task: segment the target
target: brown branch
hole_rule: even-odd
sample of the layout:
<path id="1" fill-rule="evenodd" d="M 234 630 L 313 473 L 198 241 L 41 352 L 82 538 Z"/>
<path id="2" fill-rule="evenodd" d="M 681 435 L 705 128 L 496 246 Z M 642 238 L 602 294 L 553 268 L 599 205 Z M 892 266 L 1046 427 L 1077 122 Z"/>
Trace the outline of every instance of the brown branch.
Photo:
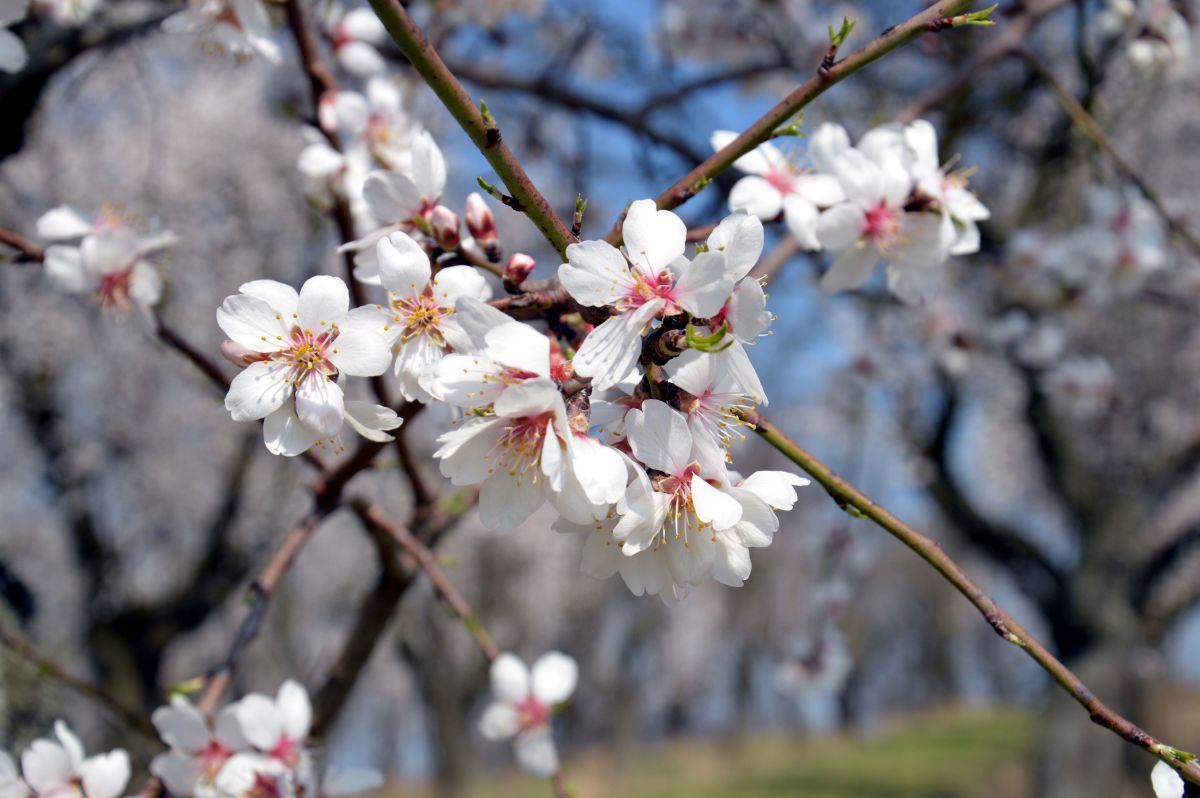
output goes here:
<path id="1" fill-rule="evenodd" d="M 1177 750 L 1162 743 L 1103 703 L 1081 680 L 1006 612 L 945 553 L 937 542 L 906 524 L 849 483 L 755 412 L 738 413 L 761 437 L 814 478 L 838 505 L 852 515 L 869 519 L 897 539 L 924 560 L 975 606 L 999 636 L 1023 650 L 1061 687 L 1085 709 L 1093 722 L 1113 732 L 1128 742 L 1145 750 L 1174 767 L 1187 780 L 1200 785 L 1200 765 Z"/>
<path id="2" fill-rule="evenodd" d="M 403 53 L 449 111 L 492 167 L 527 215 L 560 256 L 565 257 L 566 246 L 576 240 L 566 225 L 535 186 L 508 146 L 504 143 L 499 129 L 492 120 L 485 120 L 480 110 L 397 0 L 371 0 L 371 5 Z"/>
<path id="3" fill-rule="evenodd" d="M 476 614 L 462 595 L 450 580 L 429 548 L 406 529 L 390 521 L 378 507 L 361 500 L 353 500 L 351 505 L 365 526 L 381 531 L 393 539 L 416 563 L 429 578 L 439 596 L 459 617 L 472 635 L 489 661 L 494 660 L 499 656 L 499 651 Z"/>
<path id="4" fill-rule="evenodd" d="M 891 27 L 864 47 L 815 76 L 797 88 L 725 147 L 713 154 L 656 198 L 659 209 L 673 209 L 687 201 L 742 156 L 770 138 L 779 127 L 794 118 L 796 114 L 831 87 L 882 57 L 929 32 L 930 24 L 954 15 L 968 6 L 972 0 L 942 0 L 923 12 L 898 25 Z M 621 218 L 604 239 L 617 245 L 621 240 Z"/>
<path id="5" fill-rule="evenodd" d="M 44 259 L 44 249 L 36 244 L 14 232 L 0 228 L 0 243 L 16 250 L 18 254 L 14 262 L 19 263 L 41 263 Z"/>
<path id="6" fill-rule="evenodd" d="M 139 712 L 123 704 L 102 687 L 70 674 L 55 662 L 38 652 L 36 648 L 0 623 L 0 641 L 3 647 L 22 659 L 46 676 L 104 707 L 126 727 L 149 739 L 157 741 L 158 735 L 152 724 Z"/>

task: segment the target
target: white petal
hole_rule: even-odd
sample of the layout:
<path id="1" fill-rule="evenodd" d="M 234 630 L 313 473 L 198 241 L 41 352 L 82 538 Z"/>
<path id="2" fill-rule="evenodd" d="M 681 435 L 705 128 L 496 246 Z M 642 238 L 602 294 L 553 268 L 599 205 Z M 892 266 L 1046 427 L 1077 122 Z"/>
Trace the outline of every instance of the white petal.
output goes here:
<path id="1" fill-rule="evenodd" d="M 186 752 L 198 752 L 206 746 L 210 739 L 209 727 L 200 713 L 185 697 L 176 695 L 171 698 L 171 705 L 157 708 L 152 715 L 151 720 L 163 741 L 171 747 Z"/>
<path id="2" fill-rule="evenodd" d="M 571 296 L 582 305 L 595 307 L 611 304 L 632 290 L 634 283 L 624 256 L 615 248 L 603 241 L 586 241 L 567 246 L 568 263 L 561 265 L 558 270 L 559 280 Z"/>
<path id="3" fill-rule="evenodd" d="M 464 296 L 456 300 L 454 317 L 467 340 L 462 347 L 455 345 L 456 351 L 480 351 L 486 346 L 486 334 L 493 328 L 513 321 L 506 314 L 486 303 L 468 296 Z"/>
<path id="4" fill-rule="evenodd" d="M 765 332 L 772 322 L 772 315 L 766 308 L 766 296 L 760 283 L 752 278 L 741 281 L 734 291 L 728 304 L 726 317 L 739 341 L 750 342 Z"/>
<path id="5" fill-rule="evenodd" d="M 822 247 L 836 250 L 840 250 L 851 246 L 861 238 L 866 216 L 857 204 L 846 202 L 832 207 L 822 212 L 816 221 L 816 237 Z"/>
<path id="6" fill-rule="evenodd" d="M 716 251 L 711 251 L 698 254 L 684 270 L 676 282 L 672 292 L 682 307 L 697 318 L 706 318 L 715 314 L 721 309 L 730 295 L 733 285 L 733 280 L 727 269 L 725 253 Z"/>
<path id="7" fill-rule="evenodd" d="M 289 364 L 259 361 L 251 364 L 234 377 L 225 399 L 225 406 L 235 421 L 250 421 L 265 418 L 280 407 L 292 394 L 292 386 L 288 381 Z"/>
<path id="8" fill-rule="evenodd" d="M 293 403 L 289 402 L 266 417 L 263 427 L 264 442 L 267 448 L 272 454 L 289 457 L 298 456 L 310 448 L 323 437 L 321 433 L 301 423 L 295 412 Z"/>
<path id="9" fill-rule="evenodd" d="M 124 750 L 117 749 L 107 754 L 91 757 L 82 763 L 80 773 L 86 795 L 90 798 L 119 798 L 123 793 L 130 779 L 131 771 L 129 756 Z"/>
<path id="10" fill-rule="evenodd" d="M 298 292 L 292 286 L 273 280 L 262 279 L 243 283 L 238 289 L 240 293 L 261 299 L 286 320 L 292 319 L 292 315 L 297 313 L 299 298 Z M 287 324 L 294 323 L 288 320 Z"/>
<path id="11" fill-rule="evenodd" d="M 500 740 L 507 739 L 515 735 L 520 727 L 518 712 L 511 703 L 493 702 L 485 710 L 480 719 L 479 728 L 482 735 L 488 740 Z"/>
<path id="12" fill-rule="evenodd" d="M 761 255 L 764 243 L 764 235 L 762 223 L 756 216 L 742 213 L 734 213 L 722 220 L 708 237 L 707 244 L 710 249 L 724 252 L 729 276 L 735 283 L 751 271 Z"/>
<path id="13" fill-rule="evenodd" d="M 149 767 L 150 773 L 163 781 L 167 789 L 172 795 L 181 797 L 193 795 L 199 782 L 206 776 L 200 760 L 177 751 L 172 751 L 155 756 Z"/>
<path id="14" fill-rule="evenodd" d="M 880 252 L 873 244 L 863 242 L 846 248 L 835 260 L 831 267 L 822 277 L 820 284 L 822 290 L 829 293 L 861 287 L 870 277 L 879 260 Z"/>
<path id="15" fill-rule="evenodd" d="M 824 123 L 817 128 L 809 138 L 809 153 L 814 165 L 818 171 L 830 173 L 834 172 L 837 162 L 842 154 L 851 147 L 848 134 L 842 126 L 830 123 Z"/>
<path id="16" fill-rule="evenodd" d="M 373 307 L 362 307 L 350 312 L 338 325 L 338 335 L 328 350 L 328 358 L 340 372 L 355 376 L 374 376 L 383 374 L 392 363 L 393 355 L 388 341 L 380 331 L 380 316 Z"/>
<path id="17" fill-rule="evenodd" d="M 643 305 L 630 313 L 619 314 L 608 319 L 589 333 L 572 361 L 576 374 L 592 378 L 594 390 L 604 390 L 617 384 L 632 370 L 641 354 L 643 329 L 664 306 L 664 300 L 657 299 Z"/>
<path id="18" fill-rule="evenodd" d="M 242 698 L 238 703 L 237 716 L 243 735 L 250 744 L 261 751 L 271 751 L 278 745 L 283 736 L 284 730 L 274 701 L 269 696 L 253 693 Z"/>
<path id="19" fill-rule="evenodd" d="M 746 547 L 735 541 L 727 541 L 724 536 L 719 536 L 715 550 L 712 571 L 713 578 L 719 583 L 733 587 L 741 587 L 749 576 L 751 572 L 751 563 L 749 551 Z"/>
<path id="20" fill-rule="evenodd" d="M 80 248 L 73 246 L 55 245 L 47 248 L 44 254 L 44 266 L 48 278 L 61 290 L 74 294 L 86 294 L 95 288 L 96 282 L 84 267 Z"/>
<path id="21" fill-rule="evenodd" d="M 317 179 L 329 177 L 338 173 L 342 168 L 345 162 L 343 154 L 324 143 L 315 143 L 304 148 L 297 160 L 297 167 L 300 172 L 307 177 Z"/>
<path id="22" fill-rule="evenodd" d="M 64 240 L 83 237 L 92 231 L 93 223 L 91 218 L 78 209 L 67 205 L 60 205 L 43 214 L 37 221 L 36 226 L 37 235 L 41 238 L 49 240 Z"/>
<path id="23" fill-rule="evenodd" d="M 546 726 L 521 732 L 515 739 L 513 744 L 515 756 L 520 767 L 529 774 L 542 778 L 550 778 L 558 769 L 558 757 L 550 729 Z"/>
<path id="24" fill-rule="evenodd" d="M 575 659 L 556 651 L 545 654 L 536 661 L 532 669 L 532 695 L 541 703 L 552 706 L 565 702 L 574 691 L 578 681 L 578 666 Z"/>
<path id="25" fill-rule="evenodd" d="M 494 410 L 497 416 L 505 418 L 516 418 L 537 416 L 545 412 L 558 409 L 563 401 L 557 385 L 551 380 L 543 378 L 524 380 L 507 388 L 494 404 Z"/>
<path id="26" fill-rule="evenodd" d="M 376 246 L 381 281 L 385 288 L 405 296 L 415 293 L 420 293 L 429 282 L 431 277 L 431 268 L 428 256 L 420 245 L 406 233 L 399 230 L 381 239 Z"/>
<path id="27" fill-rule="evenodd" d="M 680 218 L 670 211 L 658 210 L 653 199 L 637 200 L 630 206 L 622 228 L 626 250 L 635 266 L 644 270 L 649 274 L 656 274 L 677 258 L 683 255 L 686 243 L 686 227 Z"/>
<path id="28" fill-rule="evenodd" d="M 337 49 L 337 58 L 340 65 L 350 74 L 361 79 L 381 74 L 386 71 L 386 62 L 376 49 L 368 43 L 362 42 L 350 42 Z"/>
<path id="29" fill-rule="evenodd" d="M 797 498 L 796 487 L 802 487 L 811 484 L 809 479 L 786 472 L 776 471 L 756 471 L 740 483 L 739 488 L 749 491 L 775 509 L 784 510 L 791 510 Z"/>
<path id="30" fill-rule="evenodd" d="M 778 189 L 764 178 L 751 175 L 741 178 L 731 189 L 729 197 L 729 208 L 734 211 L 742 210 L 764 221 L 776 219 L 783 208 L 784 196 Z"/>
<path id="31" fill-rule="evenodd" d="M 801 174 L 794 180 L 794 195 L 804 199 L 819 207 L 829 207 L 846 200 L 846 195 L 836 177 L 829 174 Z"/>
<path id="32" fill-rule="evenodd" d="M 464 297 L 477 300 L 485 300 L 491 297 L 492 291 L 486 279 L 478 270 L 469 266 L 460 265 L 442 268 L 433 279 L 433 291 L 440 304 L 445 307 L 455 307 L 458 300 Z"/>
<path id="33" fill-rule="evenodd" d="M 799 195 L 793 194 L 786 198 L 784 205 L 784 213 L 785 223 L 789 231 L 803 250 L 808 251 L 813 251 L 821 249 L 821 243 L 817 233 L 818 209 L 814 204 Z"/>
<path id="34" fill-rule="evenodd" d="M 346 315 L 349 309 L 349 294 L 347 286 L 340 278 L 324 275 L 320 275 L 307 279 L 299 293 L 298 311 L 300 324 L 304 329 L 319 333 L 328 331 Z"/>
<path id="35" fill-rule="evenodd" d="M 442 474 L 451 480 L 452 484 L 460 486 L 477 484 L 484 481 L 493 471 L 493 452 L 507 426 L 503 419 L 493 418 L 471 418 L 459 428 L 446 431 L 437 440 L 443 445 L 434 453 L 434 457 L 440 460 L 439 466 Z"/>
<path id="36" fill-rule="evenodd" d="M 307 738 L 312 720 L 312 710 L 308 694 L 304 687 L 294 680 L 289 679 L 282 684 L 277 694 L 276 705 L 284 732 L 288 738 L 294 742 L 302 742 Z"/>
<path id="37" fill-rule="evenodd" d="M 415 137 L 412 147 L 413 180 L 422 198 L 429 202 L 435 202 L 441 197 L 446 181 L 446 169 L 442 154 L 429 131 L 422 131 Z"/>
<path id="38" fill-rule="evenodd" d="M 522 660 L 512 653 L 503 652 L 491 664 L 489 671 L 491 690 L 496 700 L 512 704 L 519 703 L 530 696 L 530 672 Z"/>
<path id="39" fill-rule="evenodd" d="M 1185 783 L 1179 774 L 1165 762 L 1159 761 L 1152 770 L 1151 779 L 1156 798 L 1183 798 L 1185 791 Z"/>
<path id="40" fill-rule="evenodd" d="M 216 316 L 219 327 L 233 341 L 255 352 L 274 352 L 287 347 L 290 335 L 289 324 L 292 320 L 287 318 L 261 298 L 245 294 L 228 296 L 217 311 Z"/>
<path id="41" fill-rule="evenodd" d="M 666 547 L 667 563 L 671 579 L 679 585 L 697 585 L 702 583 L 711 572 L 716 553 L 717 546 L 709 533 L 703 532 L 697 535 L 691 535 L 687 541 L 679 540 Z"/>
<path id="42" fill-rule="evenodd" d="M 523 323 L 510 322 L 489 332 L 485 337 L 487 355 L 496 362 L 520 371 L 546 378 L 550 378 L 550 342 L 546 335 Z"/>
<path id="43" fill-rule="evenodd" d="M 714 487 L 697 474 L 693 474 L 691 481 L 691 492 L 697 518 L 711 524 L 716 531 L 728 529 L 733 526 L 741 519 L 742 507 L 736 499 Z"/>
<path id="44" fill-rule="evenodd" d="M 399 428 L 404 420 L 398 416 L 395 411 L 390 408 L 368 402 L 354 401 L 345 401 L 344 406 L 345 420 L 359 435 L 370 440 L 381 442 L 392 440 L 392 436 L 383 431 Z"/>
<path id="45" fill-rule="evenodd" d="M 498 471 L 483 482 L 480 492 L 480 520 L 485 528 L 502 532 L 512 531 L 523 523 L 545 503 L 544 491 L 534 479 L 534 473 L 512 475 L 506 471 Z"/>
<path id="46" fill-rule="evenodd" d="M 22 772 L 25 780 L 35 793 L 42 793 L 69 781 L 73 774 L 72 763 L 67 753 L 61 745 L 46 739 L 36 739 L 26 748 L 21 757 Z"/>
<path id="47" fill-rule="evenodd" d="M 370 209 L 372 215 L 387 222 L 406 222 L 419 212 L 421 205 L 421 197 L 419 189 L 409 176 L 391 171 L 374 171 L 369 174 L 363 185 L 363 197 Z"/>
<path id="48" fill-rule="evenodd" d="M 691 460 L 692 439 L 685 416 L 659 400 L 647 400 L 640 409 L 631 410 L 626 418 L 627 437 L 635 457 L 650 468 L 672 475 L 682 474 Z"/>
<path id="49" fill-rule="evenodd" d="M 302 424 L 326 436 L 334 436 L 340 431 L 344 418 L 344 393 L 335 382 L 317 374 L 313 374 L 299 382 L 295 389 L 295 406 L 296 414 Z"/>

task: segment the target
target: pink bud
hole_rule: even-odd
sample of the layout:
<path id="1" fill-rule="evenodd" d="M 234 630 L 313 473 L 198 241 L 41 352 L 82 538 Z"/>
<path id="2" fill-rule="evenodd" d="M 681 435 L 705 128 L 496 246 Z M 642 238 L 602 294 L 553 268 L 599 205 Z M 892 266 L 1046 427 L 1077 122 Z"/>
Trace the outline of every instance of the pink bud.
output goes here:
<path id="1" fill-rule="evenodd" d="M 518 285 L 525 281 L 533 272 L 537 264 L 530 256 L 519 252 L 513 254 L 509 259 L 504 272 L 504 280 L 513 284 Z"/>
<path id="2" fill-rule="evenodd" d="M 244 367 L 260 357 L 260 354 L 231 340 L 227 339 L 220 344 L 220 351 L 222 356 L 232 363 L 240 367 Z"/>
<path id="3" fill-rule="evenodd" d="M 332 92 L 324 92 L 319 100 L 317 117 L 319 126 L 322 130 L 329 131 L 334 131 L 338 129 L 339 123 L 337 109 L 336 94 Z"/>
<path id="4" fill-rule="evenodd" d="M 466 204 L 465 217 L 469 232 L 481 248 L 486 248 L 491 244 L 499 239 L 493 215 L 481 195 L 477 192 L 473 192 L 467 196 Z"/>
<path id="5" fill-rule="evenodd" d="M 429 222 L 435 239 L 443 250 L 451 251 L 457 249 L 461 240 L 459 229 L 459 217 L 443 205 L 439 205 L 434 208 L 429 217 Z"/>

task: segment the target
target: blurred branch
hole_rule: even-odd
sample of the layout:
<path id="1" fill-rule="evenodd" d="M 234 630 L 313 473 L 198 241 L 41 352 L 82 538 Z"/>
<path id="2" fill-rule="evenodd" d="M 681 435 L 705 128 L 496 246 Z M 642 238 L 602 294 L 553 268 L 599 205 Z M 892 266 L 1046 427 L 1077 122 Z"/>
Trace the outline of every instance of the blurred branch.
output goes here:
<path id="1" fill-rule="evenodd" d="M 378 507 L 360 499 L 351 501 L 352 507 L 364 525 L 384 533 L 393 539 L 416 563 L 429 578 L 439 596 L 458 616 L 479 645 L 487 660 L 495 660 L 499 655 L 499 651 L 479 619 L 466 600 L 450 580 L 429 548 L 406 529 L 390 521 Z"/>
<path id="2" fill-rule="evenodd" d="M 1086 710 L 1094 723 L 1108 729 L 1130 743 L 1147 751 L 1173 767 L 1188 781 L 1200 784 L 1200 769 L 1195 760 L 1160 742 L 1103 703 L 1081 680 L 1023 628 L 971 579 L 962 570 L 942 549 L 938 543 L 907 525 L 843 479 L 755 412 L 741 412 L 741 418 L 752 425 L 761 437 L 820 483 L 838 506 L 852 515 L 869 519 L 893 536 L 924 560 L 977 608 L 991 626 L 1002 638 L 1023 650 Z"/>
<path id="3" fill-rule="evenodd" d="M 42 262 L 44 258 L 44 249 L 14 232 L 0 228 L 0 243 L 17 251 L 17 256 L 13 262 L 17 263 L 25 263 Z"/>
<path id="4" fill-rule="evenodd" d="M 567 245 L 576 240 L 567 226 L 537 189 L 508 146 L 503 142 L 500 130 L 492 119 L 485 120 L 480 110 L 397 0 L 370 0 L 371 5 L 403 53 L 460 125 L 503 182 L 520 208 L 534 223 L 554 249 L 564 258 Z"/>
<path id="5" fill-rule="evenodd" d="M 1200 238 L 1167 209 L 1161 195 L 1115 147 L 1095 118 L 1077 101 L 1031 51 L 1023 47 L 1018 51 L 1034 72 L 1051 90 L 1078 132 L 1105 153 L 1120 173 L 1133 184 L 1156 209 L 1171 230 L 1184 240 L 1195 253 L 1200 254 Z"/>
<path id="6" fill-rule="evenodd" d="M 106 709 L 119 720 L 122 725 L 148 739 L 158 741 L 158 735 L 152 724 L 139 712 L 124 705 L 103 688 L 83 679 L 73 676 L 52 660 L 42 655 L 28 642 L 17 635 L 0 622 L 0 642 L 8 650 L 34 667 L 42 674 L 95 702 Z"/>
<path id="7" fill-rule="evenodd" d="M 772 137 L 776 129 L 790 121 L 799 112 L 828 89 L 882 57 L 924 35 L 942 21 L 958 13 L 970 5 L 971 0 L 942 0 L 923 12 L 898 25 L 889 28 L 866 46 L 820 72 L 795 90 L 729 144 L 705 160 L 656 198 L 659 209 L 673 209 L 687 201 L 742 156 Z M 621 218 L 604 239 L 615 245 L 621 241 Z"/>

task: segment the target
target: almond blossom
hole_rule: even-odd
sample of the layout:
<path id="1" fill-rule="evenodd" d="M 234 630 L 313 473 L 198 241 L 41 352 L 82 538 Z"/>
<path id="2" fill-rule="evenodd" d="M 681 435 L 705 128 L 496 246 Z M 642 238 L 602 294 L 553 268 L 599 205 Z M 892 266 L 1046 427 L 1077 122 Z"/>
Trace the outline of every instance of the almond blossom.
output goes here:
<path id="1" fill-rule="evenodd" d="M 558 770 L 559 761 L 551 730 L 551 719 L 558 706 L 567 701 L 574 691 L 578 680 L 578 666 L 572 658 L 558 652 L 547 653 L 537 660 L 531 671 L 516 655 L 506 652 L 501 654 L 491 663 L 490 678 L 493 701 L 484 711 L 479 724 L 480 732 L 489 740 L 511 739 L 518 764 L 532 775 L 548 779 Z"/>
<path id="2" fill-rule="evenodd" d="M 441 269 L 435 276 L 424 248 L 404 232 L 396 231 L 378 241 L 376 260 L 379 278 L 388 293 L 388 304 L 373 308 L 377 331 L 387 339 L 394 354 L 393 368 L 404 396 L 411 401 L 429 402 L 432 398 L 429 388 L 439 362 L 449 351 L 470 347 L 470 340 L 455 317 L 455 308 L 460 299 L 484 300 L 491 296 L 491 290 L 483 276 L 470 266 L 454 266 Z"/>
<path id="3" fill-rule="evenodd" d="M 657 210 L 653 199 L 632 202 L 623 224 L 624 252 L 603 241 L 585 241 L 567 247 L 568 262 L 559 267 L 558 277 L 571 296 L 584 306 L 612 308 L 614 315 L 590 332 L 572 360 L 576 374 L 590 378 L 598 391 L 616 385 L 632 370 L 641 352 L 643 333 L 654 318 L 687 312 L 698 318 L 717 313 L 729 295 L 733 282 L 727 274 L 725 254 L 713 251 L 701 253 L 690 261 L 683 257 L 686 243 L 686 226 L 673 212 Z"/>
<path id="4" fill-rule="evenodd" d="M 190 0 L 187 8 L 168 17 L 163 22 L 163 29 L 171 33 L 184 33 L 198 36 L 205 44 L 240 57 L 247 57 L 257 54 L 274 63 L 281 62 L 281 51 L 273 40 L 270 20 L 262 0 Z"/>
<path id="5" fill-rule="evenodd" d="M 78 246 L 59 244 L 48 247 L 45 252 L 44 266 L 51 282 L 67 293 L 93 296 L 105 307 L 127 308 L 134 305 L 148 310 L 159 303 L 163 286 L 162 276 L 148 258 L 155 252 L 173 246 L 178 240 L 170 231 L 147 237 L 140 236 L 126 227 L 116 227 L 85 236 Z"/>
<path id="6" fill-rule="evenodd" d="M 214 727 L 210 729 L 208 722 L 195 706 L 184 697 L 176 695 L 171 698 L 170 705 L 157 708 L 151 718 L 163 741 L 172 749 L 155 757 L 150 766 L 151 773 L 161 779 L 172 794 L 178 796 L 211 795 L 217 774 L 229 759 L 238 752 L 248 748 L 249 744 L 242 733 L 237 718 L 238 704 L 229 704 L 217 714 Z"/>
<path id="7" fill-rule="evenodd" d="M 744 210 L 764 221 L 774 220 L 782 213 L 786 225 L 803 249 L 812 250 L 820 248 L 813 229 L 819 210 L 845 200 L 843 189 L 832 175 L 802 171 L 775 144 L 764 142 L 735 161 L 733 166 L 748 174 L 733 185 L 729 197 L 729 207 L 731 211 Z M 720 150 L 733 141 L 739 134 L 726 130 L 718 130 L 711 135 L 710 142 L 714 150 Z"/>
<path id="8" fill-rule="evenodd" d="M 361 435 L 376 440 L 391 439 L 384 431 L 398 427 L 401 422 L 392 411 L 372 404 L 346 400 L 337 380 L 341 375 L 372 376 L 383 374 L 391 360 L 387 341 L 383 336 L 375 308 L 349 309 L 349 294 L 345 283 L 336 277 L 319 276 L 308 279 L 299 291 L 273 280 L 258 280 L 240 286 L 240 293 L 227 298 L 217 312 L 217 322 L 236 348 L 234 353 L 247 366 L 233 379 L 224 404 L 236 421 L 264 420 L 264 439 L 270 452 L 294 457 L 321 441 L 334 439 L 345 423 Z"/>
<path id="9" fill-rule="evenodd" d="M 906 146 L 910 149 L 913 159 L 909 169 L 916 182 L 916 189 L 936 203 L 937 207 L 953 221 L 955 228 L 955 238 L 949 249 L 949 255 L 971 254 L 979 250 L 980 238 L 978 222 L 990 219 L 990 212 L 974 194 L 968 190 L 966 176 L 948 172 L 946 167 L 940 166 L 936 130 L 927 120 L 916 120 L 903 128 L 900 133 Z"/>
<path id="10" fill-rule="evenodd" d="M 124 792 L 130 777 L 130 761 L 127 753 L 120 749 L 105 754 L 86 757 L 81 742 L 63 721 L 59 720 L 54 725 L 55 740 L 45 738 L 34 740 L 21 756 L 21 764 L 24 780 L 37 798 L 80 798 L 81 793 L 86 798 L 119 798 Z"/>

